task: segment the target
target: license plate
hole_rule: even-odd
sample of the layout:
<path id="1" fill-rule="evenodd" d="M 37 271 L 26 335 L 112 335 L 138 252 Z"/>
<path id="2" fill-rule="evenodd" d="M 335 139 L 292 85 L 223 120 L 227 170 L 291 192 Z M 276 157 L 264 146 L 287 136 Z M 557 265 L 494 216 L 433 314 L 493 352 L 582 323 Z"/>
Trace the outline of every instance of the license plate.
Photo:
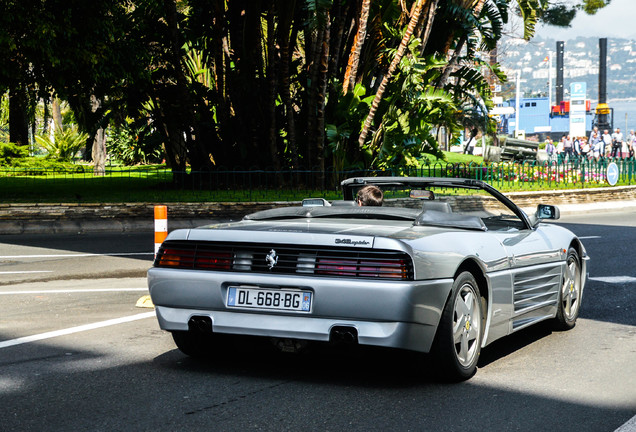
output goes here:
<path id="1" fill-rule="evenodd" d="M 228 287 L 227 302 L 227 307 L 234 307 L 289 311 L 304 312 L 310 312 L 312 300 L 312 293 L 307 291 L 275 289 L 269 289 L 245 287 L 233 287 Z"/>

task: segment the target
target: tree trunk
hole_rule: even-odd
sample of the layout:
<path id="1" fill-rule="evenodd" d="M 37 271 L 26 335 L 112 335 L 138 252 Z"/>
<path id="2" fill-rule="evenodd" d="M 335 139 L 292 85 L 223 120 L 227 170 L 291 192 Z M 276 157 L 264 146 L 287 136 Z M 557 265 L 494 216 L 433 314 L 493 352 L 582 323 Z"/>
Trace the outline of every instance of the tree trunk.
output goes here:
<path id="1" fill-rule="evenodd" d="M 424 52 L 424 50 L 427 44 L 433 27 L 434 19 L 439 0 L 434 0 L 429 3 L 427 8 L 426 17 L 426 21 L 423 34 L 421 37 L 421 45 L 422 55 Z"/>
<path id="2" fill-rule="evenodd" d="M 436 86 L 436 90 L 444 86 L 457 63 L 462 50 L 468 39 L 468 35 L 464 34 L 456 44 L 455 48 L 449 59 L 448 63 L 445 68 Z M 474 1 L 468 0 L 464 0 L 461 6 L 467 9 L 473 6 L 473 14 L 478 17 L 483 7 L 484 0 Z M 454 34 L 451 34 L 447 43 L 445 52 L 449 53 L 451 45 L 454 38 Z"/>
<path id="3" fill-rule="evenodd" d="M 292 159 L 292 166 L 297 169 L 299 165 L 297 139 L 296 141 L 295 115 L 291 93 L 290 67 L 291 59 L 290 44 L 294 42 L 293 37 L 295 33 L 293 30 L 292 25 L 296 6 L 295 1 L 288 2 L 284 1 L 277 2 L 280 20 L 279 24 L 278 39 L 278 44 L 280 47 L 280 70 L 281 88 L 280 90 L 282 102 L 284 106 L 286 119 L 287 138 Z"/>
<path id="4" fill-rule="evenodd" d="M 276 43 L 274 19 L 277 10 L 272 2 L 267 15 L 267 66 L 266 71 L 268 86 L 268 94 L 269 132 L 268 140 L 271 160 L 276 171 L 279 172 L 281 167 L 278 153 L 277 144 L 276 111 L 277 78 L 275 64 L 275 55 Z"/>
<path id="5" fill-rule="evenodd" d="M 105 167 L 107 152 L 106 147 L 105 136 L 103 127 L 100 127 L 95 133 L 92 148 L 92 158 L 94 166 L 93 173 L 96 176 L 105 176 Z M 91 109 L 94 114 L 101 106 L 101 101 L 94 96 L 91 96 Z"/>
<path id="6" fill-rule="evenodd" d="M 197 139 L 200 135 L 204 135 L 200 130 L 201 125 L 197 121 L 193 111 L 195 106 L 194 99 L 188 89 L 188 85 L 182 64 L 181 49 L 183 42 L 179 30 L 179 17 L 176 0 L 163 0 L 164 7 L 170 38 L 168 58 L 173 68 L 176 90 L 178 97 L 177 103 L 171 105 L 167 114 L 171 116 L 166 127 L 169 132 L 169 142 L 177 146 L 186 145 L 187 153 L 175 149 L 176 153 L 188 157 L 193 171 L 205 171 L 210 169 L 213 163 L 202 139 Z M 175 130 L 180 131 L 175 134 Z M 185 169 L 185 160 L 183 167 Z"/>
<path id="7" fill-rule="evenodd" d="M 448 80 L 457 62 L 462 49 L 467 40 L 465 36 L 462 36 L 460 40 L 457 42 L 456 47 L 442 73 L 435 88 L 438 89 L 442 88 Z"/>
<path id="8" fill-rule="evenodd" d="M 61 110 L 61 106 L 59 98 L 54 97 L 51 105 L 52 109 L 52 116 L 54 123 L 53 132 L 57 131 L 61 131 L 63 126 L 63 122 Z"/>
<path id="9" fill-rule="evenodd" d="M 330 34 L 331 28 L 329 11 L 326 11 L 326 22 L 322 44 L 321 55 L 319 69 L 317 101 L 316 130 L 316 141 L 317 159 L 320 171 L 320 181 L 321 187 L 325 188 L 325 154 L 324 150 L 325 132 L 325 102 L 328 77 L 329 52 Z"/>
<path id="10" fill-rule="evenodd" d="M 331 42 L 330 43 L 329 67 L 330 77 L 334 78 L 338 76 L 340 64 L 340 54 L 342 50 L 343 38 L 345 32 L 346 18 L 350 8 L 351 3 L 344 0 L 342 1 L 334 2 L 334 8 L 332 13 L 333 21 L 332 30 L 330 38 Z M 330 99 L 333 94 L 334 96 L 334 102 L 337 98 L 330 90 Z M 330 81 L 330 87 L 334 87 L 333 86 Z"/>
<path id="11" fill-rule="evenodd" d="M 387 85 L 400 62 L 406 50 L 408 43 L 415 28 L 419 20 L 425 0 L 417 0 L 413 7 L 413 11 L 407 29 L 394 58 L 378 89 L 358 140 L 359 147 L 362 148 L 364 145 L 371 126 L 374 120 L 375 114 L 381 101 Z"/>
<path id="12" fill-rule="evenodd" d="M 317 137 L 315 135 L 317 120 L 318 86 L 318 80 L 319 64 L 321 60 L 322 46 L 322 42 L 324 38 L 325 28 L 318 29 L 316 37 L 313 42 L 309 55 L 306 60 L 308 65 L 307 102 L 305 108 L 307 119 L 307 146 L 305 158 L 309 165 L 307 168 L 311 169 L 314 163 L 312 151 L 316 144 Z"/>
<path id="13" fill-rule="evenodd" d="M 29 145 L 28 130 L 28 102 L 26 90 L 18 86 L 17 88 L 14 87 L 10 89 L 9 96 L 9 138 L 10 142 L 20 145 L 26 146 Z"/>
<path id="14" fill-rule="evenodd" d="M 371 0 L 363 0 L 360 15 L 358 22 L 358 31 L 355 36 L 354 41 L 349 58 L 343 82 L 343 94 L 347 94 L 348 91 L 354 89 L 356 82 L 357 74 L 362 47 L 366 38 L 368 18 L 371 4 Z"/>

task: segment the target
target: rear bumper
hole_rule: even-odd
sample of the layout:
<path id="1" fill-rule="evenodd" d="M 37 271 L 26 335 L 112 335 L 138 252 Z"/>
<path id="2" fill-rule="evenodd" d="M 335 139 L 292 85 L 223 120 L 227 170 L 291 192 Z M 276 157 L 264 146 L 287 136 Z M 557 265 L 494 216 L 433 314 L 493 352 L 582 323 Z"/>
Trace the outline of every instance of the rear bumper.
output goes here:
<path id="1" fill-rule="evenodd" d="M 289 276 L 282 277 L 275 275 L 152 268 L 148 273 L 148 284 L 161 329 L 169 331 L 179 331 L 188 330 L 188 322 L 193 317 L 210 317 L 214 332 L 221 333 L 323 341 L 329 341 L 333 327 L 352 327 L 356 329 L 359 344 L 398 348 L 426 352 L 430 350 L 444 305 L 452 287 L 452 279 L 424 281 L 382 281 L 340 278 Z M 313 303 L 310 313 L 296 313 L 228 308 L 226 302 L 228 287 L 233 285 L 246 285 L 271 289 L 282 288 L 295 288 L 312 291 Z"/>
<path id="2" fill-rule="evenodd" d="M 158 306 L 156 310 L 158 320 L 161 328 L 168 331 L 183 330 L 188 330 L 188 322 L 193 317 L 209 317 L 212 322 L 213 331 L 217 333 L 286 338 L 326 342 L 330 341 L 331 330 L 337 327 L 351 327 L 356 330 L 358 337 L 357 342 L 362 345 L 369 345 L 385 347 L 406 349 L 415 351 L 428 352 L 434 339 L 436 327 L 427 325 L 399 322 L 375 322 L 320 318 L 288 316 L 281 316 L 215 311 L 205 311 L 186 309 L 180 309 Z"/>

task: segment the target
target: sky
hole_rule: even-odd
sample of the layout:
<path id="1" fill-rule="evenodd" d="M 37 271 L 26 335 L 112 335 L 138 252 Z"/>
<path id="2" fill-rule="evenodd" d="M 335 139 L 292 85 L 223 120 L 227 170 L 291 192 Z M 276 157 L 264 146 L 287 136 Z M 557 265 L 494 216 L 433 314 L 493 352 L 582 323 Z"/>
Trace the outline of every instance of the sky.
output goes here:
<path id="1" fill-rule="evenodd" d="M 538 26 L 536 35 L 541 37 L 567 41 L 575 38 L 579 36 L 586 36 L 615 38 L 636 39 L 636 0 L 612 0 L 610 4 L 593 15 L 587 15 L 583 11 L 579 11 L 574 19 L 570 28 L 562 28 L 550 26 Z"/>

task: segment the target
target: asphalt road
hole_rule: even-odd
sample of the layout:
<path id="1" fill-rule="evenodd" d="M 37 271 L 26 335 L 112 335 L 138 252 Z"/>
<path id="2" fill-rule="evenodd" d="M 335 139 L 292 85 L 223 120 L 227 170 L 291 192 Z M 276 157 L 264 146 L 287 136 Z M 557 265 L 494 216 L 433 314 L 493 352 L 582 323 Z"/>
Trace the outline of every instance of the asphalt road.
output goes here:
<path id="1" fill-rule="evenodd" d="M 581 315 L 574 330 L 554 333 L 544 325 L 505 338 L 483 350 L 477 375 L 467 382 L 451 385 L 439 381 L 427 362 L 407 353 L 374 349 L 335 349 L 321 346 L 301 355 L 282 354 L 246 339 L 227 346 L 210 362 L 196 361 L 177 352 L 169 334 L 159 329 L 151 309 L 134 307 L 138 299 L 147 292 L 144 275 L 152 260 L 152 234 L 0 236 L 0 431 L 77 431 L 278 430 L 327 431 L 352 430 L 478 431 L 613 431 L 628 422 L 624 428 L 635 427 L 636 403 L 636 267 L 632 250 L 636 242 L 636 219 L 632 213 L 571 215 L 560 221 L 582 237 L 591 259 Z"/>

